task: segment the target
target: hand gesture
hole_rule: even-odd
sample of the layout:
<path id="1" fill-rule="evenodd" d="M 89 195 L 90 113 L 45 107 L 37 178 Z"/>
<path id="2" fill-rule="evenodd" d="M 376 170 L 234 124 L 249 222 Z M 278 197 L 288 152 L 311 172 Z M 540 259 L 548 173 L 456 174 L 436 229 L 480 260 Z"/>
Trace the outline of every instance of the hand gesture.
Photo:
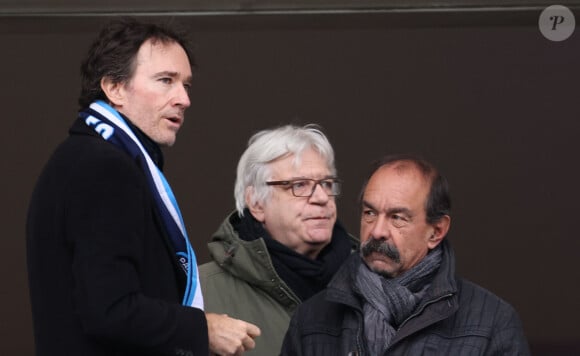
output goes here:
<path id="1" fill-rule="evenodd" d="M 256 325 L 237 319 L 232 318 L 224 314 L 206 313 L 206 317 L 208 326 L 210 352 L 216 355 L 229 356 L 240 356 L 246 351 L 255 348 L 255 343 L 254 338 L 260 335 L 261 331 Z"/>

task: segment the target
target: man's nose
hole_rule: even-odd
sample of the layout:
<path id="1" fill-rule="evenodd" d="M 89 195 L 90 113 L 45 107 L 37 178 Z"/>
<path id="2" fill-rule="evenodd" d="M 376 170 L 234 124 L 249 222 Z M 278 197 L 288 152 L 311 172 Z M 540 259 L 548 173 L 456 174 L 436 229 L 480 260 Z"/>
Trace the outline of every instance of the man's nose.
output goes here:
<path id="1" fill-rule="evenodd" d="M 390 234 L 389 226 L 387 217 L 382 214 L 379 214 L 375 222 L 374 223 L 370 232 L 371 233 L 371 237 L 375 239 L 385 239 L 385 240 L 389 238 Z"/>
<path id="2" fill-rule="evenodd" d="M 183 107 L 184 109 L 188 108 L 191 104 L 191 103 L 188 90 L 183 86 L 178 86 L 176 90 L 178 91 L 175 95 L 174 104 Z"/>
<path id="3" fill-rule="evenodd" d="M 329 196 L 325 191 L 322 186 L 320 182 L 316 182 L 314 186 L 312 194 L 309 198 L 310 201 L 314 203 L 324 203 L 328 201 L 329 200 Z"/>

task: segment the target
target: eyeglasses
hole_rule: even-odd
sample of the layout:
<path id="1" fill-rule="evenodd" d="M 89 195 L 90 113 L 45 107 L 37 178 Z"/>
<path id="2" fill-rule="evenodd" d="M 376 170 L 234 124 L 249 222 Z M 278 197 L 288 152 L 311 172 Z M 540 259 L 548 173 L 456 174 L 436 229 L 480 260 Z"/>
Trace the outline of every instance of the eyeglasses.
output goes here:
<path id="1" fill-rule="evenodd" d="M 340 180 L 337 178 L 331 177 L 333 178 L 315 179 L 309 179 L 303 178 L 279 181 L 272 181 L 266 182 L 266 185 L 271 186 L 286 186 L 291 188 L 292 192 L 295 197 L 312 197 L 317 185 L 320 185 L 324 192 L 329 196 L 338 196 L 340 193 Z"/>

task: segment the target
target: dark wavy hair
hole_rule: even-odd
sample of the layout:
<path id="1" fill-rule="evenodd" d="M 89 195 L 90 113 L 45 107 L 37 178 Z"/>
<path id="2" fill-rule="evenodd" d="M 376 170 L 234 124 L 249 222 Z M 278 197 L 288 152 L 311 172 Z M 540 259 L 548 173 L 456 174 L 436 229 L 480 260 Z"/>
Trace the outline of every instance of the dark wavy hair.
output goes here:
<path id="1" fill-rule="evenodd" d="M 427 223 L 431 224 L 436 222 L 446 215 L 450 216 L 451 212 L 451 200 L 449 192 L 449 185 L 447 179 L 431 164 L 422 158 L 412 154 L 395 154 L 385 156 L 373 163 L 369 173 L 366 178 L 359 196 L 359 202 L 362 204 L 363 195 L 369 180 L 374 173 L 383 166 L 387 166 L 399 163 L 407 162 L 413 164 L 431 184 L 425 207 Z"/>
<path id="2" fill-rule="evenodd" d="M 185 50 L 191 66 L 195 65 L 185 33 L 179 32 L 166 25 L 140 22 L 132 18 L 120 18 L 111 22 L 103 28 L 90 47 L 88 52 L 81 65 L 81 90 L 78 102 L 82 110 L 95 100 L 108 100 L 100 86 L 101 79 L 108 76 L 114 83 L 120 83 L 128 81 L 132 78 L 135 68 L 135 59 L 140 48 L 145 41 L 151 40 L 155 43 L 159 41 L 163 43 L 178 43 Z"/>

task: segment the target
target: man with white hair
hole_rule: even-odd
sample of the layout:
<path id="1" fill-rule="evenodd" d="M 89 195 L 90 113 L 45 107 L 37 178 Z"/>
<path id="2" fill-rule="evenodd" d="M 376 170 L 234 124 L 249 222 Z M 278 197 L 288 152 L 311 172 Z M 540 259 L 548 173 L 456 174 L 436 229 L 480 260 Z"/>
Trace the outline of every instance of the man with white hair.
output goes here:
<path id="1" fill-rule="evenodd" d="M 263 333 L 256 340 L 256 347 L 247 354 L 269 356 L 278 354 L 293 311 L 302 302 L 323 289 L 342 263 L 358 245 L 357 240 L 348 234 L 337 221 L 336 197 L 340 194 L 340 182 L 336 175 L 333 150 L 326 136 L 314 124 L 301 127 L 288 125 L 259 132 L 252 137 L 238 164 L 235 192 L 236 208 L 224 221 L 208 244 L 212 261 L 199 267 L 206 312 L 221 313 L 258 325 Z"/>

